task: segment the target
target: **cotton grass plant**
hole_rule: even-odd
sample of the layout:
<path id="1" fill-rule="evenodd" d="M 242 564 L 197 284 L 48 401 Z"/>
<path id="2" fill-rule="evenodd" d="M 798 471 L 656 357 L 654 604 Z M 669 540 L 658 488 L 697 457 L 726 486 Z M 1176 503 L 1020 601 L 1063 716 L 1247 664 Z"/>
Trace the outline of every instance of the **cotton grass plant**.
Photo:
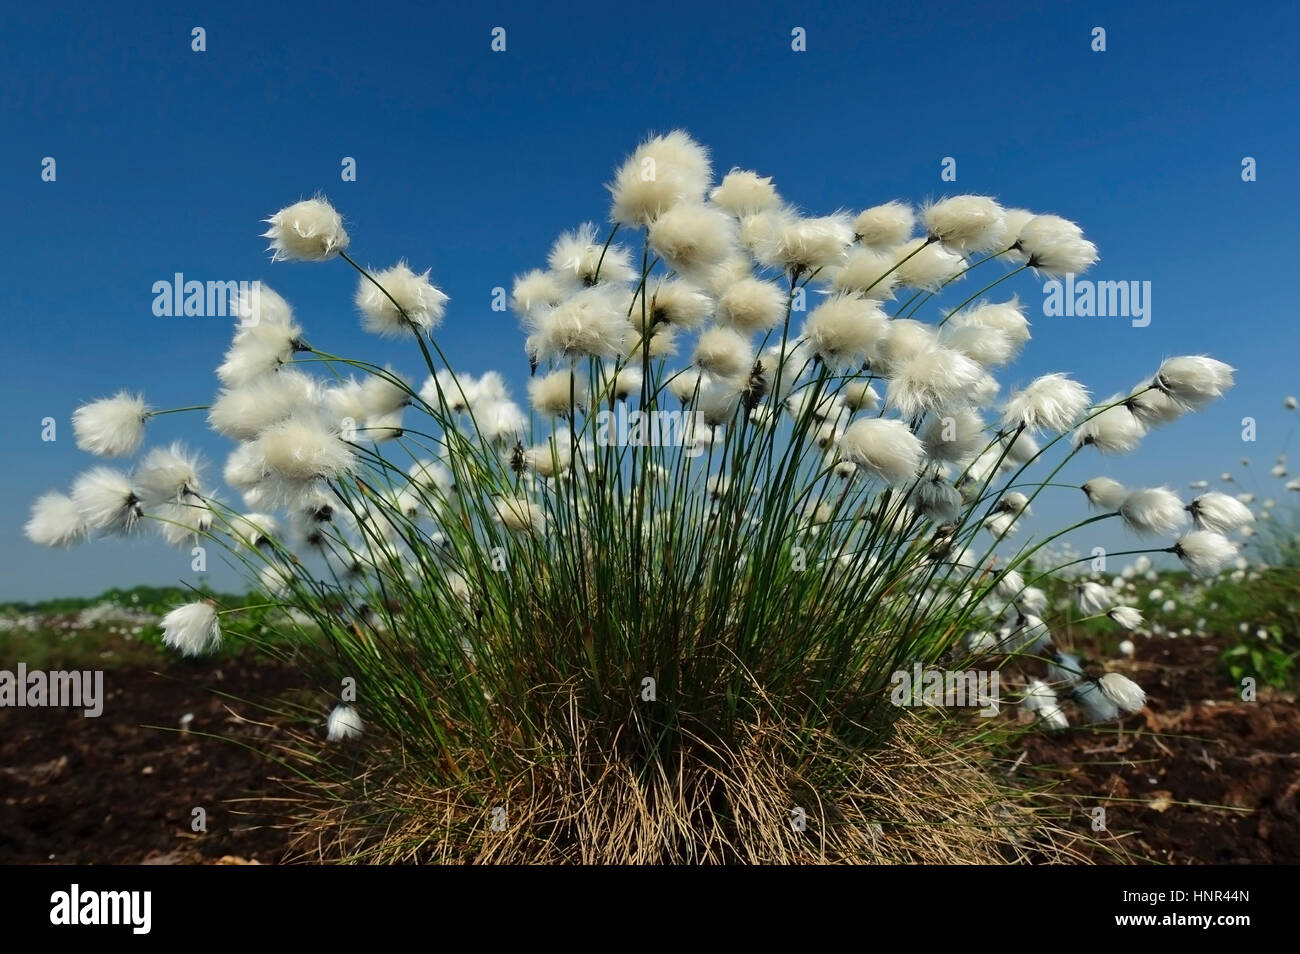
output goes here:
<path id="1" fill-rule="evenodd" d="M 1031 338 L 1022 303 L 1001 288 L 1020 273 L 1077 274 L 1096 262 L 1096 250 L 1074 223 L 970 195 L 810 217 L 786 203 L 768 177 L 735 169 L 715 184 L 707 150 L 680 131 L 647 139 L 614 173 L 609 226 L 582 225 L 558 238 L 544 265 L 517 277 L 510 302 L 526 335 L 522 351 L 501 361 L 530 371 L 526 412 L 499 374 L 457 368 L 438 343 L 448 297 L 405 262 L 379 272 L 359 265 L 341 217 L 322 197 L 296 203 L 267 220 L 274 260 L 346 263 L 359 273 L 355 302 L 366 330 L 407 341 L 417 376 L 322 349 L 270 288 L 236 304 L 241 320 L 206 412 L 211 427 L 237 442 L 222 475 L 241 507 L 213 493 L 196 460 L 180 443 L 148 452 L 130 474 L 100 466 L 36 503 L 28 536 L 52 546 L 155 526 L 175 544 L 216 543 L 261 592 L 248 606 L 181 606 L 162 622 L 167 643 L 184 654 L 275 630 L 277 647 L 331 688 L 355 681 L 324 727 L 337 755 L 302 748 L 292 765 L 322 855 L 364 860 L 615 861 L 998 860 L 1056 844 L 1048 826 L 992 779 L 986 746 L 993 724 L 963 713 L 919 714 L 890 703 L 890 675 L 915 665 L 1002 670 L 1046 729 L 1141 708 L 1142 690 L 1122 677 L 1091 680 L 1052 647 L 1034 554 L 1074 528 L 1108 518 L 1168 539 L 1154 545 L 1205 571 L 1231 555 L 1220 533 L 1182 530 L 1184 504 L 1163 488 L 1127 490 L 1102 478 L 1082 488 L 1099 513 L 1016 545 L 1014 535 L 1067 461 L 1080 454 L 1131 452 L 1146 432 L 1210 401 L 1231 385 L 1232 368 L 1205 357 L 1171 358 L 1131 391 L 1097 403 L 1067 374 L 1045 374 L 1001 401 L 995 375 Z M 135 453 L 157 411 L 126 392 L 76 411 L 78 445 L 105 457 Z M 974 275 L 987 281 L 971 294 L 952 294 Z"/>

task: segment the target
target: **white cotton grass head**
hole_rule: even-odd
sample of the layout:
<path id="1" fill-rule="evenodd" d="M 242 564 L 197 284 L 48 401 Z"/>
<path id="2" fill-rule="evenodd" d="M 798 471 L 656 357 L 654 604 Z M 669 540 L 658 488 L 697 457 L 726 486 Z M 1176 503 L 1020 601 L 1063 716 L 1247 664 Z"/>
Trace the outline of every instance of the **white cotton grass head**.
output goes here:
<path id="1" fill-rule="evenodd" d="M 986 327 L 945 324 L 939 330 L 939 340 L 943 347 L 960 353 L 986 369 L 1006 364 L 1016 356 L 1019 348 L 1008 334 L 999 329 Z"/>
<path id="2" fill-rule="evenodd" d="M 984 430 L 984 422 L 976 410 L 968 407 L 957 407 L 931 417 L 922 435 L 926 454 L 931 460 L 953 463 L 958 463 L 974 457 L 989 443 Z"/>
<path id="3" fill-rule="evenodd" d="M 1083 581 L 1076 585 L 1075 592 L 1076 605 L 1085 616 L 1094 616 L 1103 614 L 1109 609 L 1113 601 L 1107 588 L 1093 581 Z"/>
<path id="4" fill-rule="evenodd" d="M 964 258 L 937 242 L 929 242 L 923 238 L 915 238 L 899 247 L 899 262 L 895 271 L 899 285 L 919 291 L 936 291 L 945 284 L 958 280 L 966 267 Z"/>
<path id="5" fill-rule="evenodd" d="M 73 498 L 63 493 L 52 491 L 40 496 L 33 505 L 30 517 L 24 528 L 24 533 L 29 540 L 39 545 L 51 547 L 67 547 L 86 539 L 89 529 Z"/>
<path id="6" fill-rule="evenodd" d="M 528 387 L 529 399 L 533 407 L 540 415 L 553 417 L 571 415 L 574 407 L 583 408 L 588 405 L 588 385 L 586 377 L 577 375 L 572 371 L 566 368 L 531 380 Z"/>
<path id="7" fill-rule="evenodd" d="M 721 378 L 735 377 L 751 370 L 754 362 L 754 355 L 749 339 L 729 327 L 713 326 L 702 332 L 697 341 L 692 358 L 693 364 L 702 370 Z"/>
<path id="8" fill-rule="evenodd" d="M 382 372 L 377 371 L 369 373 L 361 380 L 357 395 L 360 406 L 366 416 L 379 416 L 391 414 L 404 408 L 412 402 L 412 383 L 403 376 L 396 373 L 389 367 L 385 367 Z M 500 377 L 493 372 L 488 372 L 499 381 Z M 501 393 L 504 394 L 504 385 L 501 385 Z M 481 382 L 478 389 L 482 392 Z"/>
<path id="9" fill-rule="evenodd" d="M 608 387 L 608 394 L 616 400 L 621 400 L 625 401 L 640 394 L 645 379 L 643 371 L 639 368 L 634 366 L 625 366 L 617 371 Z"/>
<path id="10" fill-rule="evenodd" d="M 239 387 L 276 372 L 291 359 L 294 353 L 302 348 L 301 329 L 294 325 L 279 325 L 263 323 L 239 330 L 216 373 L 219 379 L 226 387 Z"/>
<path id="11" fill-rule="evenodd" d="M 668 279 L 651 286 L 649 300 L 643 300 L 643 296 L 639 294 L 633 299 L 630 315 L 633 325 L 639 332 L 648 327 L 662 330 L 662 326 L 686 329 L 698 327 L 713 312 L 714 306 L 713 300 L 693 283 L 678 279 Z"/>
<path id="12" fill-rule="evenodd" d="M 893 419 L 875 418 L 856 421 L 847 428 L 839 444 L 840 455 L 846 460 L 859 466 L 892 485 L 902 485 L 915 478 L 919 469 L 923 452 L 922 444 L 903 422 Z"/>
<path id="13" fill-rule="evenodd" d="M 876 338 L 868 350 L 868 356 L 873 372 L 882 376 L 889 377 L 905 363 L 937 345 L 938 336 L 933 327 L 925 323 L 911 319 L 890 319 L 885 327 L 886 333 Z"/>
<path id="14" fill-rule="evenodd" d="M 872 346 L 888 332 L 888 319 L 874 301 L 853 295 L 836 295 L 828 298 L 811 312 L 804 324 L 801 335 L 811 353 L 833 371 L 847 371 L 861 366 Z"/>
<path id="15" fill-rule="evenodd" d="M 271 240 L 272 260 L 324 261 L 347 249 L 350 241 L 340 215 L 323 196 L 291 204 L 265 220 L 271 226 L 263 236 Z"/>
<path id="16" fill-rule="evenodd" d="M 1211 491 L 1195 497 L 1187 508 L 1193 519 L 1196 529 L 1213 531 L 1222 534 L 1226 534 L 1253 522 L 1255 518 L 1249 507 L 1235 497 L 1216 491 Z"/>
<path id="17" fill-rule="evenodd" d="M 1187 518 L 1184 504 L 1177 494 L 1167 488 L 1162 487 L 1135 490 L 1125 495 L 1117 511 L 1126 525 L 1135 532 L 1144 535 L 1161 535 L 1173 533 L 1184 524 Z"/>
<path id="18" fill-rule="evenodd" d="M 326 728 L 328 741 L 335 742 L 344 741 L 360 737 L 363 733 L 363 724 L 360 716 L 352 706 L 339 704 L 332 709 L 327 718 Z"/>
<path id="19" fill-rule="evenodd" d="M 1168 424 L 1182 416 L 1188 409 L 1163 391 L 1152 386 L 1147 382 L 1133 389 L 1124 404 L 1141 423 L 1148 428 L 1152 428 Z"/>
<path id="20" fill-rule="evenodd" d="M 1005 228 L 1005 216 L 1001 206 L 994 200 L 986 196 L 964 195 L 940 200 L 923 207 L 921 220 L 929 235 L 961 253 L 1001 250 Z"/>
<path id="21" fill-rule="evenodd" d="M 880 396 L 869 381 L 859 379 L 850 381 L 845 384 L 841 392 L 846 407 L 853 411 L 867 411 L 874 410 L 880 403 Z"/>
<path id="22" fill-rule="evenodd" d="M 724 211 L 707 205 L 692 203 L 680 203 L 661 214 L 648 226 L 647 239 L 652 250 L 672 268 L 681 274 L 700 274 L 720 264 L 729 257 L 735 246 L 735 220 Z"/>
<path id="23" fill-rule="evenodd" d="M 598 283 L 607 285 L 625 283 L 634 279 L 638 274 L 631 264 L 629 253 L 620 245 L 599 240 L 597 225 L 588 222 L 571 231 L 562 234 L 553 245 L 548 256 L 548 262 L 553 274 L 567 282 L 570 292 L 576 288 L 594 285 Z"/>
<path id="24" fill-rule="evenodd" d="M 1025 710 L 1036 715 L 1048 730 L 1062 730 L 1068 728 L 1068 720 L 1060 706 L 1055 692 L 1049 685 L 1038 679 L 1031 679 L 1026 689 L 1021 703 Z"/>
<path id="25" fill-rule="evenodd" d="M 960 513 L 962 502 L 960 494 L 951 483 L 938 474 L 919 482 L 913 495 L 913 501 L 917 511 L 938 524 L 944 524 L 956 521 Z"/>
<path id="26" fill-rule="evenodd" d="M 1137 629 L 1143 625 L 1144 620 L 1141 612 L 1132 606 L 1116 606 L 1107 611 L 1107 616 L 1121 628 L 1129 630 Z"/>
<path id="27" fill-rule="evenodd" d="M 1120 716 L 1120 707 L 1106 695 L 1096 680 L 1084 679 L 1073 688 L 1073 697 L 1083 713 L 1087 723 L 1097 723 L 1113 721 Z"/>
<path id="28" fill-rule="evenodd" d="M 911 418 L 924 412 L 942 410 L 961 402 L 983 375 L 982 368 L 968 357 L 956 351 L 941 347 L 932 347 L 904 362 L 893 371 L 887 390 L 886 401 L 889 406 L 896 408 L 904 417 Z"/>
<path id="29" fill-rule="evenodd" d="M 981 303 L 953 314 L 948 317 L 948 325 L 958 328 L 974 327 L 995 329 L 1005 334 L 1017 349 L 1029 341 L 1031 336 L 1028 322 L 1024 314 L 1024 308 L 1017 296 L 1013 296 L 1009 301 L 997 303 Z"/>
<path id="30" fill-rule="evenodd" d="M 894 267 L 903 256 L 896 250 L 856 246 L 847 251 L 843 264 L 828 268 L 824 274 L 833 292 L 858 294 L 878 301 L 885 301 L 892 298 L 899 281 Z"/>
<path id="31" fill-rule="evenodd" d="M 737 218 L 768 210 L 779 206 L 781 201 L 770 177 L 763 177 L 752 171 L 733 169 L 723 178 L 721 182 L 710 194 L 711 203 Z"/>
<path id="32" fill-rule="evenodd" d="M 112 397 L 101 399 L 78 407 L 71 416 L 76 443 L 79 448 L 98 456 L 109 457 L 127 456 L 136 452 L 143 441 L 145 426 L 150 410 L 142 396 L 123 391 Z"/>
<path id="33" fill-rule="evenodd" d="M 352 472 L 356 465 L 355 454 L 337 430 L 315 414 L 301 414 L 292 416 L 266 429 L 258 439 L 259 450 L 271 472 L 284 479 L 293 482 L 303 482 L 321 479 L 335 479 Z"/>
<path id="34" fill-rule="evenodd" d="M 388 338 L 421 332 L 427 335 L 435 329 L 443 318 L 448 297 L 429 281 L 429 270 L 416 274 L 404 260 L 390 268 L 373 274 L 374 282 L 364 275 L 360 278 L 355 300 L 363 316 L 363 328 Z"/>
<path id="35" fill-rule="evenodd" d="M 1090 446 L 1105 454 L 1118 454 L 1131 452 L 1137 448 L 1146 434 L 1146 427 L 1123 402 L 1123 395 L 1114 395 L 1101 405 L 1101 410 L 1093 408 L 1086 419 L 1078 425 L 1072 439 L 1074 448 Z"/>
<path id="36" fill-rule="evenodd" d="M 1119 482 L 1111 478 L 1103 476 L 1099 476 L 1090 479 L 1082 484 L 1081 487 L 1090 505 L 1104 510 L 1115 511 L 1119 509 L 1128 493 L 1127 489 Z"/>
<path id="37" fill-rule="evenodd" d="M 535 356 L 538 361 L 557 359 L 572 361 L 587 357 L 614 357 L 622 354 L 632 330 L 626 318 L 627 300 L 618 292 L 602 284 L 580 290 L 554 308 L 530 315 L 526 323 L 534 336 Z"/>
<path id="38" fill-rule="evenodd" d="M 493 503 L 495 519 L 506 529 L 515 533 L 538 533 L 544 530 L 546 525 L 546 514 L 543 508 L 532 501 L 522 497 L 500 497 L 494 499 Z"/>
<path id="39" fill-rule="evenodd" d="M 571 292 L 571 286 L 565 277 L 553 271 L 535 269 L 515 278 L 510 301 L 511 308 L 521 318 L 531 315 L 536 308 L 551 308 L 559 304 Z"/>
<path id="40" fill-rule="evenodd" d="M 172 610 L 161 619 L 160 626 L 163 631 L 163 640 L 166 645 L 181 652 L 184 656 L 198 656 L 211 651 L 219 646 L 222 638 L 218 615 L 214 607 L 208 602 L 200 601 L 187 604 Z"/>
<path id="41" fill-rule="evenodd" d="M 1234 384 L 1234 368 L 1221 361 L 1205 356 L 1182 356 L 1164 360 L 1152 383 L 1172 398 L 1190 409 L 1199 410 L 1220 397 Z"/>
<path id="42" fill-rule="evenodd" d="M 509 399 L 489 403 L 474 411 L 474 420 L 479 435 L 488 443 L 513 442 L 522 439 L 528 428 L 528 417 L 519 406 Z"/>
<path id="43" fill-rule="evenodd" d="M 1127 713 L 1136 713 L 1146 706 L 1146 694 L 1137 683 L 1119 673 L 1105 673 L 1097 681 L 1098 686 L 1107 699 L 1119 709 Z"/>
<path id="44" fill-rule="evenodd" d="M 785 316 L 788 300 L 787 294 L 774 283 L 747 276 L 732 283 L 718 296 L 715 313 L 717 323 L 745 334 L 761 333 L 769 331 L 779 325 Z"/>
<path id="45" fill-rule="evenodd" d="M 1207 530 L 1193 530 L 1179 537 L 1172 550 L 1194 575 L 1204 577 L 1211 576 L 1221 570 L 1238 555 L 1238 547 L 1220 533 Z"/>
<path id="46" fill-rule="evenodd" d="M 1023 427 L 1030 432 L 1045 431 L 1063 432 L 1070 429 L 1088 406 L 1088 391 L 1081 385 L 1062 373 L 1052 373 L 1038 377 L 1022 390 L 1013 394 L 1005 404 L 1003 422 L 1006 427 Z"/>
<path id="47" fill-rule="evenodd" d="M 684 405 L 690 404 L 701 393 L 707 388 L 712 379 L 712 375 L 695 368 L 688 368 L 671 375 L 667 381 L 667 387 L 670 393 Z"/>
<path id="48" fill-rule="evenodd" d="M 197 455 L 191 453 L 178 441 L 168 447 L 151 449 L 138 464 L 133 475 L 133 485 L 146 505 L 179 501 L 183 496 L 200 494 L 200 479 L 201 465 Z"/>
<path id="49" fill-rule="evenodd" d="M 208 415 L 209 422 L 218 433 L 236 440 L 252 440 L 263 430 L 297 411 L 315 406 L 320 398 L 319 388 L 309 377 L 295 371 L 283 370 L 240 387 L 223 390 L 210 407 Z"/>
<path id="50" fill-rule="evenodd" d="M 847 250 L 855 238 L 850 218 L 841 212 L 830 215 L 817 217 L 789 216 L 782 221 L 775 221 L 773 232 L 755 245 L 755 255 L 761 263 L 790 272 L 802 273 L 843 264 Z"/>
<path id="51" fill-rule="evenodd" d="M 684 201 L 701 201 L 709 188 L 712 172 L 707 150 L 682 130 L 674 130 L 666 134 L 649 138 L 636 149 L 617 170 L 614 180 L 608 187 L 612 195 L 611 221 L 625 225 L 645 226 L 674 206 Z"/>
<path id="52" fill-rule="evenodd" d="M 916 219 L 913 209 L 901 201 L 891 201 L 864 210 L 852 221 L 855 240 L 865 247 L 876 249 L 888 249 L 901 245 L 912 236 Z"/>
<path id="53" fill-rule="evenodd" d="M 245 286 L 241 286 L 230 295 L 227 311 L 230 316 L 238 319 L 236 339 L 246 332 L 256 327 L 268 325 L 283 329 L 292 329 L 300 331 L 294 321 L 292 308 L 286 300 L 263 282 L 255 281 Z"/>
<path id="54" fill-rule="evenodd" d="M 1026 264 L 1028 257 L 1020 247 L 1019 238 L 1024 226 L 1032 219 L 1036 217 L 1036 212 L 1021 208 L 1004 209 L 1004 223 L 1003 244 L 1009 249 L 1000 256 L 1008 263 L 1016 265 Z"/>
<path id="55" fill-rule="evenodd" d="M 1039 215 L 1033 217 L 1020 228 L 1017 238 L 1017 247 L 1024 256 L 1029 266 L 1048 276 L 1059 276 L 1082 273 L 1098 261 L 1097 246 L 1084 238 L 1081 229 L 1074 223 L 1055 215 Z"/>
<path id="56" fill-rule="evenodd" d="M 111 533 L 131 531 L 143 513 L 139 498 L 127 476 L 119 471 L 105 467 L 96 467 L 80 475 L 73 484 L 71 496 L 84 523 L 91 530 Z"/>

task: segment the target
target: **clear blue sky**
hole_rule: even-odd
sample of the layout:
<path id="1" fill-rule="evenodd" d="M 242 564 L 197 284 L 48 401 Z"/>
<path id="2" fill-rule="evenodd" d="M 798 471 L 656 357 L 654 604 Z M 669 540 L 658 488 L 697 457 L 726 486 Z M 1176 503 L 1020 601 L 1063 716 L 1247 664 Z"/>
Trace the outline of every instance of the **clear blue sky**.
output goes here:
<path id="1" fill-rule="evenodd" d="M 467 370 L 502 369 L 521 391 L 527 373 L 513 316 L 490 311 L 491 290 L 541 262 L 555 234 L 588 218 L 604 220 L 610 171 L 647 132 L 683 126 L 712 149 L 720 172 L 736 164 L 774 177 L 784 196 L 813 212 L 967 191 L 1079 220 L 1102 253 L 1092 278 L 1152 281 L 1153 323 L 1138 330 L 1122 319 L 1034 318 L 1034 338 L 1019 364 L 1001 376 L 1005 388 L 1048 370 L 1072 370 L 1101 396 L 1134 383 L 1167 355 L 1209 351 L 1241 369 L 1230 399 L 1149 438 L 1139 455 L 1075 469 L 1176 486 L 1232 468 L 1243 453 L 1270 463 L 1293 421 L 1280 402 L 1300 388 L 1294 277 L 1300 190 L 1296 6 L 1206 3 L 898 4 L 692 4 L 285 4 L 236 1 L 195 5 L 11 4 L 0 27 L 0 100 L 3 128 L 0 247 L 5 467 L 0 468 L 0 600 L 92 593 L 110 585 L 190 579 L 187 556 L 155 542 L 99 543 L 66 553 L 40 549 L 21 537 L 31 500 L 94 463 L 74 446 L 68 416 L 77 404 L 133 385 L 158 407 L 207 402 L 230 328 L 224 319 L 154 317 L 151 285 L 179 271 L 198 279 L 262 279 L 291 300 L 314 342 L 335 352 L 387 357 L 414 374 L 419 358 L 360 332 L 353 303 L 354 275 L 343 263 L 270 265 L 258 221 L 289 202 L 323 189 L 347 217 L 357 257 L 382 267 L 405 255 L 453 298 L 439 343 Z M 150 423 L 150 445 L 183 437 L 204 451 L 215 474 L 230 445 L 179 414 Z M 1258 444 L 1241 444 L 1240 418 L 1258 418 Z M 1036 309 L 1043 293 L 1030 279 L 1013 286 Z M 957 158 L 957 183 L 939 181 L 943 156 Z M 357 159 L 357 182 L 340 182 L 341 157 Z M 59 440 L 42 443 L 40 420 L 58 419 Z M 1242 157 L 1256 157 L 1258 182 L 1241 181 Z M 807 53 L 790 50 L 792 27 L 807 29 Z M 1093 26 L 1107 29 L 1107 52 L 1089 49 Z M 206 28 L 207 52 L 191 52 L 192 27 Z M 507 52 L 489 50 L 494 26 L 506 28 Z M 57 159 L 57 182 L 40 181 L 44 156 Z M 1125 543 L 1102 534 L 1079 545 Z M 1082 510 L 1068 495 L 1059 512 Z"/>

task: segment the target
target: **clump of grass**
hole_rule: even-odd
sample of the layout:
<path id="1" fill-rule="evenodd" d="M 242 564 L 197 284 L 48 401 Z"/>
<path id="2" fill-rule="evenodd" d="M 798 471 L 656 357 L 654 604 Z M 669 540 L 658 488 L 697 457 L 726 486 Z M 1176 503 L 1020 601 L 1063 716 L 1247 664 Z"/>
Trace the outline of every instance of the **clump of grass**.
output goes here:
<path id="1" fill-rule="evenodd" d="M 248 509 L 231 508 L 206 489 L 199 462 L 180 445 L 149 451 L 131 475 L 98 467 L 36 505 L 28 535 L 56 546 L 154 523 L 173 542 L 216 541 L 266 594 L 250 607 L 198 601 L 163 618 L 165 641 L 185 653 L 206 651 L 234 632 L 307 668 L 341 697 L 327 728 L 353 755 L 337 763 L 306 748 L 294 758 L 320 855 L 364 860 L 697 862 L 994 860 L 1067 850 L 1049 823 L 999 783 L 970 719 L 942 718 L 947 736 L 900 706 L 895 677 L 916 667 L 1005 669 L 1049 728 L 1066 721 L 1054 688 L 1027 676 L 1056 658 L 1036 579 L 1021 575 L 1042 548 L 1080 525 L 1117 518 L 1142 533 L 1175 534 L 1183 505 L 1164 489 L 1087 495 L 1103 512 L 1014 547 L 1009 541 L 1067 462 L 1083 452 L 1131 450 L 1146 429 L 1205 405 L 1232 384 L 1232 369 L 1207 357 L 1172 358 L 1130 392 L 1096 403 L 1066 374 L 1042 375 L 994 411 L 995 370 L 1013 360 L 1030 335 L 1020 302 L 980 299 L 1027 268 L 1049 276 L 1085 270 L 1097 253 L 1073 222 L 1005 210 L 988 197 L 961 196 L 926 206 L 917 238 L 914 210 L 900 203 L 818 217 L 796 214 L 761 176 L 733 171 L 713 192 L 707 153 L 683 133 L 649 139 L 616 173 L 612 228 L 584 227 L 559 239 L 545 268 L 520 276 L 511 301 L 525 328 L 533 415 L 513 403 L 501 375 L 454 369 L 435 337 L 447 296 L 403 263 L 377 273 L 355 262 L 341 218 L 322 198 L 294 204 L 269 219 L 276 258 L 345 261 L 360 272 L 357 300 L 366 328 L 412 343 L 428 376 L 421 387 L 386 365 L 337 356 L 308 341 L 285 302 L 268 289 L 235 304 L 242 323 L 218 373 L 224 387 L 208 411 L 214 428 L 240 442 L 224 471 Z M 155 410 L 127 392 L 78 410 L 81 446 L 110 455 L 137 447 Z M 1060 690 L 1100 719 L 1142 707 L 1141 690 L 1117 676 L 1095 680 L 1058 664 Z M 1226 541 L 1214 533 L 1156 546 L 1202 568 L 1222 561 Z M 948 286 L 999 261 L 1011 270 L 939 311 Z M 698 332 L 690 358 L 672 358 Z"/>

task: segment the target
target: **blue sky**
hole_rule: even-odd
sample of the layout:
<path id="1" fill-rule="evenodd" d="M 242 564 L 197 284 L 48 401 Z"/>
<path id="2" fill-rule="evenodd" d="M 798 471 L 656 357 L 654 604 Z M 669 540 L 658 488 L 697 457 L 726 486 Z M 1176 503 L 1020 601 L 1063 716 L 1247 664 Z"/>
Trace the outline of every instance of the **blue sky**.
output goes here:
<path id="1" fill-rule="evenodd" d="M 1005 389 L 1048 370 L 1070 370 L 1102 396 L 1136 383 L 1169 354 L 1210 352 L 1240 369 L 1237 388 L 1215 408 L 1150 436 L 1138 456 L 1084 464 L 1069 473 L 1177 486 L 1233 468 L 1243 454 L 1269 465 L 1294 423 L 1281 399 L 1300 390 L 1294 289 L 1300 87 L 1293 51 L 1300 13 L 1290 5 L 1135 4 L 967 5 L 746 4 L 601 4 L 379 5 L 231 3 L 139 5 L 128 14 L 97 5 L 26 4 L 0 27 L 0 102 L 5 130 L 0 197 L 0 313 L 4 315 L 3 435 L 7 466 L 0 468 L 0 600 L 92 593 L 111 585 L 191 579 L 188 556 L 148 540 L 101 542 L 65 553 L 39 549 L 21 536 L 31 502 L 45 488 L 64 487 L 94 460 L 75 448 L 68 417 L 77 404 L 132 385 L 157 408 L 207 402 L 230 328 L 224 319 L 154 317 L 151 286 L 178 271 L 197 279 L 262 279 L 292 301 L 313 342 L 335 352 L 384 358 L 415 374 L 419 357 L 361 333 L 351 301 L 355 279 L 344 263 L 271 265 L 258 221 L 287 203 L 323 190 L 346 216 L 356 257 L 380 268 L 406 256 L 453 298 L 439 341 L 460 368 L 503 370 L 521 391 L 527 372 L 514 317 L 489 310 L 492 288 L 541 263 L 556 233 L 608 213 L 604 181 L 645 133 L 683 126 L 712 149 L 719 172 L 738 165 L 773 176 L 783 195 L 812 213 L 970 191 L 1080 221 L 1103 256 L 1090 278 L 1152 282 L 1152 324 L 1140 329 L 1119 318 L 1042 317 L 1042 285 L 1027 278 L 1009 286 L 1030 304 L 1035 336 L 1021 361 L 1001 376 Z M 150 423 L 150 444 L 182 438 L 203 450 L 216 472 L 230 445 L 178 414 Z M 1081 500 L 1064 493 L 1041 512 L 1082 513 Z M 1123 535 L 1099 531 L 1079 545 L 1125 546 Z M 1241 442 L 1242 417 L 1257 418 L 1258 443 Z M 942 157 L 957 159 L 957 182 L 940 182 Z M 58 441 L 42 443 L 40 420 L 58 420 Z M 356 158 L 357 182 L 340 181 L 342 157 Z M 793 27 L 807 30 L 807 52 L 790 50 Z M 1258 181 L 1242 182 L 1241 160 L 1255 157 Z M 491 52 L 491 29 L 506 29 L 506 52 Z M 206 52 L 191 51 L 192 27 L 206 29 Z M 57 181 L 41 182 L 41 160 L 55 158 Z M 1106 52 L 1090 49 L 1093 27 L 1106 28 Z"/>

